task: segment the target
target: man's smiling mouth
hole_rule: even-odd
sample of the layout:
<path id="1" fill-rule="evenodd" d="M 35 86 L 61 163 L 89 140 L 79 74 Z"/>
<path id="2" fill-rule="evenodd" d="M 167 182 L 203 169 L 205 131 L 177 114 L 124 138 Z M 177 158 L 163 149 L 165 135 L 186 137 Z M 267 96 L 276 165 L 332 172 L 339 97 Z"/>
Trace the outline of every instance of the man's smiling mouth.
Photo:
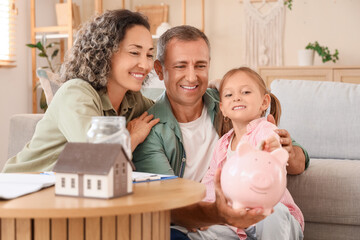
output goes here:
<path id="1" fill-rule="evenodd" d="M 188 90 L 192 90 L 198 87 L 198 85 L 192 86 L 188 86 L 180 85 L 180 87 Z"/>

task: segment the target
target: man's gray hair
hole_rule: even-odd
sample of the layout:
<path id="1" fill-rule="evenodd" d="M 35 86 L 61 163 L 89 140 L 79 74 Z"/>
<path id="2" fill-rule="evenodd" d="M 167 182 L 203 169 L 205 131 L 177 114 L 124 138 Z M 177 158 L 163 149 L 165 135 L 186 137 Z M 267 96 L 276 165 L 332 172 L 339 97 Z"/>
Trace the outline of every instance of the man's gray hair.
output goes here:
<path id="1" fill-rule="evenodd" d="M 195 41 L 199 39 L 203 39 L 206 43 L 208 47 L 210 53 L 210 43 L 207 37 L 203 32 L 196 28 L 192 26 L 186 25 L 181 25 L 172 28 L 168 30 L 160 36 L 160 37 L 157 43 L 157 61 L 158 59 L 163 66 L 165 58 L 167 45 L 173 38 L 183 41 Z"/>

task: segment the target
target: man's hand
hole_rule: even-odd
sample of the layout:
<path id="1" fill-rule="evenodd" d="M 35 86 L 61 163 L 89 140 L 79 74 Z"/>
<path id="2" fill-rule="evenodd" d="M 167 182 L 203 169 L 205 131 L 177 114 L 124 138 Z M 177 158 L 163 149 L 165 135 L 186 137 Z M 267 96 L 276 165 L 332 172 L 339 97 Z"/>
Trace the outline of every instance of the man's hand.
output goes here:
<path id="1" fill-rule="evenodd" d="M 155 119 L 153 119 L 153 114 L 149 115 L 147 114 L 149 113 L 145 112 L 140 116 L 132 120 L 127 124 L 127 128 L 130 134 L 131 138 L 131 151 L 134 151 L 138 144 L 142 143 L 146 138 L 150 132 L 151 128 L 158 123 L 160 119 L 159 118 Z"/>
<path id="2" fill-rule="evenodd" d="M 289 157 L 287 169 L 288 174 L 290 174 L 294 175 L 302 173 L 305 169 L 305 155 L 303 151 L 300 147 L 294 146 L 292 144 L 292 140 L 290 135 L 288 131 L 284 129 L 278 129 L 274 131 L 280 136 L 280 142 L 283 148 L 288 151 L 289 155 Z M 275 124 L 275 122 L 274 118 L 270 113 L 267 118 L 268 121 L 274 124 Z"/>
<path id="3" fill-rule="evenodd" d="M 217 214 L 219 217 L 220 222 L 243 229 L 248 227 L 264 219 L 265 217 L 263 214 L 263 209 L 259 208 L 249 209 L 251 210 L 241 209 L 234 209 L 228 205 L 227 201 L 222 191 L 220 183 L 221 169 L 217 169 L 215 177 L 215 188 L 216 200 L 215 202 Z"/>

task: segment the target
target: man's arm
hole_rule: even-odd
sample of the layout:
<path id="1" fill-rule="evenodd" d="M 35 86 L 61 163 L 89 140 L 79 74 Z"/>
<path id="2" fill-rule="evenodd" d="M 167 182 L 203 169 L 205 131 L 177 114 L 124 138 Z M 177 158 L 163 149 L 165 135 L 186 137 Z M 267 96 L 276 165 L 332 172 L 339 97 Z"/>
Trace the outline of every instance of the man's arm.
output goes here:
<path id="1" fill-rule="evenodd" d="M 162 174 L 170 174 L 174 175 L 174 173 L 165 154 L 164 148 L 163 147 L 162 140 L 156 133 L 153 126 L 153 128 L 143 143 L 139 144 L 133 153 L 133 162 L 136 168 L 136 171 L 155 173 Z"/>
<path id="2" fill-rule="evenodd" d="M 171 221 L 176 224 L 183 226 L 189 229 L 194 228 L 198 228 L 212 225 L 217 224 L 227 224 L 241 229 L 246 228 L 260 221 L 266 217 L 263 214 L 263 210 L 260 208 L 255 208 L 250 210 L 242 209 L 234 209 L 228 205 L 227 201 L 221 189 L 220 180 L 221 170 L 218 168 L 215 177 L 215 190 L 216 198 L 215 202 L 200 202 L 183 208 L 175 209 L 171 211 Z"/>
<path id="3" fill-rule="evenodd" d="M 280 143 L 281 143 L 283 148 L 284 148 L 288 151 L 289 155 L 289 157 L 287 169 L 288 174 L 293 175 L 301 174 L 308 167 L 309 163 L 309 158 L 308 154 L 304 148 L 294 140 L 292 140 L 290 135 L 287 130 L 283 129 L 278 129 L 274 131 L 280 136 Z M 267 118 L 268 121 L 274 124 L 275 124 L 275 122 L 274 118 L 270 113 Z"/>
<path id="4" fill-rule="evenodd" d="M 289 154 L 289 157 L 287 169 L 288 174 L 294 175 L 301 174 L 306 168 L 306 158 L 305 153 L 301 146 L 291 139 L 290 134 L 284 129 L 277 129 L 279 130 L 274 130 L 279 134 L 280 138 L 280 144 L 281 142 L 283 148 L 287 150 Z"/>

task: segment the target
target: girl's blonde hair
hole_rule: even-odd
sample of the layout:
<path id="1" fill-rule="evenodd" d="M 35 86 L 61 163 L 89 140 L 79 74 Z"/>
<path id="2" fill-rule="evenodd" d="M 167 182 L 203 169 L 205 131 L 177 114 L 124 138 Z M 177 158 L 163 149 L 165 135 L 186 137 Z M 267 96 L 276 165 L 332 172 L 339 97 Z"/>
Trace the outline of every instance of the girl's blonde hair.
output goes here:
<path id="1" fill-rule="evenodd" d="M 279 101 L 277 97 L 269 91 L 267 89 L 264 81 L 258 73 L 251 69 L 247 67 L 241 67 L 239 68 L 232 69 L 225 74 L 220 83 L 219 91 L 220 97 L 220 101 L 221 101 L 223 89 L 225 82 L 232 76 L 236 73 L 241 72 L 246 74 L 254 80 L 258 84 L 260 91 L 263 95 L 269 94 L 271 98 L 271 104 L 270 112 L 274 117 L 276 126 L 280 120 L 281 110 L 281 106 Z M 220 137 L 226 133 L 233 128 L 232 122 L 229 119 L 225 120 L 223 115 L 220 109 L 217 114 L 217 120 L 218 126 L 217 131 Z M 263 111 L 261 116 L 264 117 L 266 111 Z"/>

